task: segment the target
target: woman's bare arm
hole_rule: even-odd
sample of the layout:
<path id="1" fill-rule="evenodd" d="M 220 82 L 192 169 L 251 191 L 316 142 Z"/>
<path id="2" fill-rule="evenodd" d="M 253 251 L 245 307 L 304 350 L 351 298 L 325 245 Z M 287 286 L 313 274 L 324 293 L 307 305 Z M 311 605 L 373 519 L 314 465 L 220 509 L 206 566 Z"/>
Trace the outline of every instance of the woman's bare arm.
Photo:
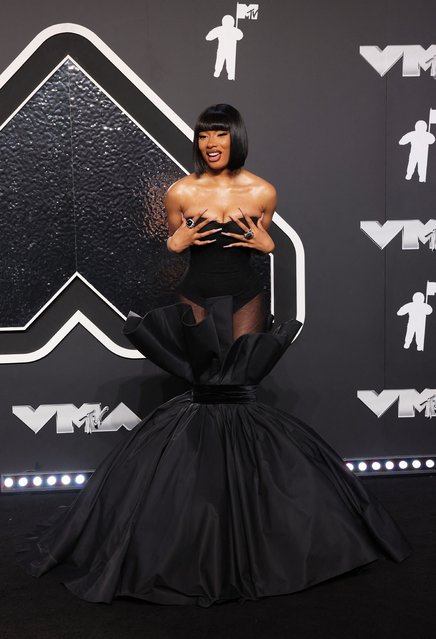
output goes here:
<path id="1" fill-rule="evenodd" d="M 277 193 L 275 187 L 268 182 L 264 189 L 263 200 L 263 209 L 262 224 L 265 230 L 268 230 L 271 225 L 274 212 L 277 206 Z"/>
<path id="2" fill-rule="evenodd" d="M 199 245 L 213 242 L 217 240 L 208 237 L 222 230 L 221 228 L 213 229 L 206 231 L 202 231 L 203 227 L 207 225 L 211 219 L 215 220 L 217 217 L 207 218 L 199 223 L 198 219 L 201 217 L 201 212 L 191 217 L 195 223 L 195 227 L 188 227 L 184 215 L 184 205 L 183 194 L 179 185 L 181 183 L 176 183 L 167 191 L 164 202 L 168 220 L 168 225 L 170 234 L 167 240 L 167 247 L 170 252 L 180 253 L 193 244 Z"/>
<path id="3" fill-rule="evenodd" d="M 169 231 L 171 237 L 183 222 L 183 201 L 181 197 L 180 189 L 176 183 L 173 186 L 169 188 L 165 196 L 164 204 L 167 215 Z"/>

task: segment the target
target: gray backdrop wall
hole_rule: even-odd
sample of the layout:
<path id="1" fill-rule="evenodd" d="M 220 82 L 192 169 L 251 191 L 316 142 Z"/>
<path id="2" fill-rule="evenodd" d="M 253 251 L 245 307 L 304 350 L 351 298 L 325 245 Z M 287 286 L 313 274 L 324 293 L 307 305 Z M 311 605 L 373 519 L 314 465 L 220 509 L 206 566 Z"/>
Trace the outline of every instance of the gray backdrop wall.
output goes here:
<path id="1" fill-rule="evenodd" d="M 217 42 L 205 40 L 207 33 L 236 11 L 236 2 L 128 0 L 124 2 L 37 2 L 19 0 L 4 9 L 0 29 L 1 113 L 0 150 L 1 300 L 0 363 L 0 471 L 92 468 L 127 430 L 157 404 L 185 388 L 147 361 L 124 356 L 129 345 L 120 334 L 124 315 L 171 302 L 171 293 L 187 262 L 169 255 L 165 248 L 166 228 L 161 199 L 169 184 L 190 169 L 190 144 L 186 132 L 204 106 L 221 101 L 235 105 L 244 115 L 251 140 L 247 168 L 275 184 L 279 194 L 278 213 L 302 239 L 305 255 L 306 320 L 302 333 L 263 385 L 261 397 L 292 412 L 310 424 L 345 457 L 433 453 L 435 449 L 434 409 L 436 328 L 435 220 L 436 146 L 431 142 L 436 95 L 432 24 L 436 9 L 430 2 L 370 2 L 366 3 L 268 0 L 238 24 L 244 36 L 236 48 L 236 80 L 213 76 Z M 279 319 L 296 312 L 295 249 L 286 234 L 275 228 L 278 248 L 274 268 L 275 311 Z M 143 81 L 180 119 L 169 117 L 144 90 Z M 257 267 L 269 291 L 269 262 L 258 260 Z M 98 430 L 90 422 L 105 405 L 109 407 Z M 421 138 L 414 129 L 416 121 L 426 122 Z M 407 322 L 413 341 L 404 349 Z M 108 48 L 98 47 L 91 33 Z M 126 67 L 114 62 L 111 51 Z M 411 298 L 420 291 L 424 300 Z"/>

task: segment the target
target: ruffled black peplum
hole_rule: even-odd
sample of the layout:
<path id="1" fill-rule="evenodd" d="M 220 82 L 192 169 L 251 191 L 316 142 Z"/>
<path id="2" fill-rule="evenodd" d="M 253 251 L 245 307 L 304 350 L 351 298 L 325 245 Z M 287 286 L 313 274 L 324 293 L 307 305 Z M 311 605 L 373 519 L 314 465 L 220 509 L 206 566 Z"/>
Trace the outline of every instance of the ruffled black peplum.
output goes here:
<path id="1" fill-rule="evenodd" d="M 204 606 L 236 599 L 255 600 L 262 597 L 295 592 L 383 557 L 401 561 L 410 553 L 409 545 L 387 511 L 347 468 L 341 458 L 315 431 L 290 414 L 256 401 L 256 388 L 289 346 L 302 325 L 294 319 L 275 326 L 270 315 L 267 332 L 247 334 L 232 340 L 232 296 L 209 298 L 207 318 L 196 324 L 190 305 L 181 303 L 152 310 L 143 318 L 130 313 L 123 330 L 135 347 L 166 371 L 192 382 L 193 389 L 168 401 L 153 411 L 106 457 L 73 503 L 18 542 L 18 562 L 35 577 L 55 568 L 66 587 L 81 598 L 94 602 L 110 602 L 118 596 L 129 596 L 161 604 L 195 604 Z"/>

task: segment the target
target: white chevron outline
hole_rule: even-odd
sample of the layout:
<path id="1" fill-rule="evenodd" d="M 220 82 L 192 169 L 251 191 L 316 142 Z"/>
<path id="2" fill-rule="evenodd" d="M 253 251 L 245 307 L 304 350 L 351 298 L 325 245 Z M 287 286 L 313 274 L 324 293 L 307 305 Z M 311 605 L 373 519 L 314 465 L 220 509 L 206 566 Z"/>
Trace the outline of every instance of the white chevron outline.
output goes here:
<path id="1" fill-rule="evenodd" d="M 102 93 L 108 97 L 117 108 L 125 115 L 150 139 L 181 169 L 188 175 L 188 172 L 152 135 L 127 111 L 96 81 L 94 79 L 86 70 L 69 55 L 68 55 L 63 58 L 23 101 L 9 116 L 0 126 L 0 131 L 4 128 L 38 91 L 56 72 L 59 68 L 67 62 L 73 63 L 99 90 Z M 0 81 L 0 91 L 2 85 Z"/>
<path id="2" fill-rule="evenodd" d="M 73 33 L 82 36 L 92 43 L 103 54 L 178 128 L 183 133 L 192 141 L 193 139 L 193 131 L 132 69 L 92 31 L 83 26 L 72 23 L 61 23 L 51 26 L 41 31 L 25 48 L 0 75 L 0 90 L 11 78 L 42 44 L 52 37 L 64 33 Z"/>
<path id="3" fill-rule="evenodd" d="M 106 44 L 92 31 L 85 27 L 72 23 L 60 23 L 49 27 L 41 31 L 10 64 L 0 75 L 0 90 L 46 40 L 61 33 L 74 33 L 87 39 L 108 59 L 189 139 L 193 141 L 193 130 Z M 0 355 L 0 363 L 24 363 L 38 360 L 50 353 L 79 322 L 85 328 L 109 350 L 119 356 L 131 359 L 145 358 L 138 350 L 120 347 L 107 336 L 80 311 L 77 311 L 45 345 L 33 352 L 18 354 L 10 354 Z M 298 234 L 276 211 L 272 220 L 289 238 L 294 246 L 296 254 L 296 276 L 297 308 L 296 317 L 303 325 L 305 318 L 305 254 L 303 244 Z M 68 54 L 27 97 L 19 106 L 0 126 L 0 131 L 52 75 L 68 60 L 74 64 L 133 122 L 186 173 L 189 172 L 174 158 L 120 105 Z M 29 321 L 25 326 L 13 328 L 0 327 L 0 331 L 21 331 L 26 329 L 62 292 L 76 277 L 80 278 L 85 284 L 118 314 L 125 320 L 125 316 L 79 273 L 75 272 L 71 277 Z M 271 271 L 271 298 L 272 312 L 274 312 L 274 280 L 273 276 L 274 258 L 271 253 L 270 257 Z"/>
<path id="4" fill-rule="evenodd" d="M 104 296 L 85 278 L 78 272 L 76 271 L 59 289 L 24 326 L 18 327 L 0 327 L 0 331 L 25 331 L 44 311 L 75 279 L 79 279 L 87 286 L 98 296 L 116 313 L 123 319 L 127 317 Z"/>
<path id="5" fill-rule="evenodd" d="M 54 335 L 48 340 L 44 346 L 32 352 L 20 354 L 5 354 L 1 355 L 0 363 L 6 364 L 17 363 L 27 363 L 36 361 L 46 356 L 79 324 L 89 331 L 91 334 L 109 350 L 118 356 L 131 359 L 139 359 L 144 357 L 140 352 L 134 349 L 125 348 L 121 347 L 113 341 L 86 316 L 80 311 L 76 311 Z"/>
<path id="6" fill-rule="evenodd" d="M 305 317 L 305 255 L 303 243 L 300 237 L 293 227 L 292 227 L 275 211 L 273 218 L 273 220 L 276 224 L 290 239 L 295 248 L 296 256 L 296 272 L 295 276 L 296 286 L 296 319 L 304 325 Z M 297 335 L 301 332 L 301 328 Z"/>

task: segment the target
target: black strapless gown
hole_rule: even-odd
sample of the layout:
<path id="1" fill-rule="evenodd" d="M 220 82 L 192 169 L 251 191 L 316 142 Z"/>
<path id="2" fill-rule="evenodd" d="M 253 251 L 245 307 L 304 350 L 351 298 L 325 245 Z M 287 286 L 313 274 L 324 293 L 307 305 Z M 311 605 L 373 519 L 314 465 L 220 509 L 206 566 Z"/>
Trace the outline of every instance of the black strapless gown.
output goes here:
<path id="1" fill-rule="evenodd" d="M 398 527 L 380 503 L 347 468 L 343 461 L 314 430 L 284 411 L 256 401 L 255 388 L 288 348 L 301 325 L 293 319 L 275 326 L 270 315 L 266 332 L 246 334 L 232 340 L 232 296 L 209 297 L 207 318 L 196 324 L 191 307 L 183 302 L 152 310 L 143 318 L 130 313 L 124 329 L 134 345 L 160 367 L 191 382 L 194 388 L 155 408 L 105 459 L 71 505 L 66 507 L 19 542 L 18 562 L 35 577 L 55 568 L 67 589 L 90 602 L 109 602 L 117 596 L 129 596 L 161 604 L 194 604 L 205 606 L 234 599 L 254 600 L 262 597 L 296 592 L 382 557 L 402 561 L 411 550 Z"/>
<path id="2" fill-rule="evenodd" d="M 224 247 L 237 241 L 233 238 L 219 233 L 213 235 L 214 242 L 205 246 L 195 245 L 190 246 L 190 263 L 175 294 L 203 307 L 206 303 L 205 299 L 226 294 L 232 296 L 234 313 L 244 307 L 248 310 L 250 306 L 249 302 L 264 290 L 252 267 L 251 260 L 252 251 L 242 247 L 233 247 L 229 250 Z M 220 227 L 226 231 L 241 235 L 243 231 L 234 220 L 227 222 L 211 221 L 201 230 L 206 231 Z M 248 222 L 240 221 L 248 228 Z M 251 217 L 252 221 L 255 222 L 255 218 Z M 252 329 L 246 332 L 254 332 Z M 204 219 L 201 215 L 199 220 Z"/>

